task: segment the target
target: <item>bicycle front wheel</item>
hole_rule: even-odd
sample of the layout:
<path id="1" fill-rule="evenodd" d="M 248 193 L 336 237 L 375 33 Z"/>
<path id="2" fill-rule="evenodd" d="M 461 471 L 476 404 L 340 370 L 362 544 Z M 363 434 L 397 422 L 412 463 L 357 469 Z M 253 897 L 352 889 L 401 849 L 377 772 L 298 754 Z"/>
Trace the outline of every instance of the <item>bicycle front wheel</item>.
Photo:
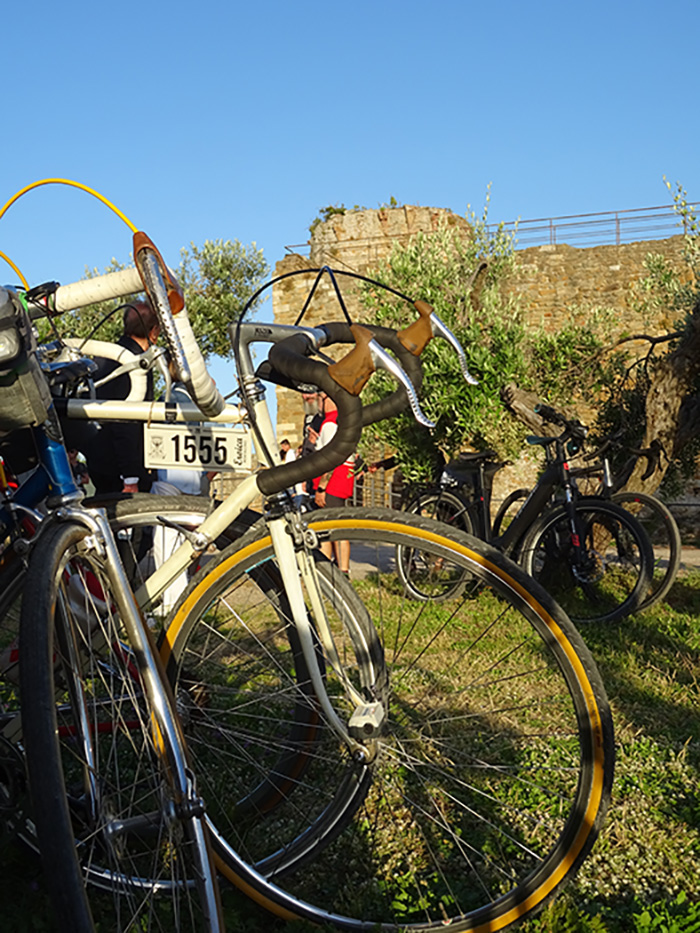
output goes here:
<path id="1" fill-rule="evenodd" d="M 649 538 L 635 518 L 619 505 L 597 498 L 580 498 L 573 503 L 575 529 L 565 506 L 548 510 L 526 535 L 519 552 L 519 560 L 524 569 L 543 585 L 576 623 L 608 622 L 620 619 L 638 610 L 650 582 L 653 554 Z"/>
<path id="2" fill-rule="evenodd" d="M 369 760 L 353 760 L 326 721 L 311 693 L 305 699 L 317 722 L 316 732 L 294 733 L 305 681 L 296 659 L 284 602 L 266 582 L 280 579 L 269 536 L 263 527 L 252 530 L 211 569 L 194 580 L 175 613 L 161 649 L 181 706 L 188 709 L 184 725 L 199 774 L 205 775 L 220 871 L 264 906 L 286 917 L 302 917 L 350 930 L 413 929 L 499 930 L 541 906 L 576 869 L 592 846 L 607 806 L 613 770 L 613 732 L 604 690 L 593 660 L 575 629 L 545 591 L 508 560 L 482 542 L 415 516 L 383 510 L 321 510 L 306 517 L 320 541 L 350 541 L 352 589 L 361 598 L 384 647 L 384 662 L 367 661 L 360 647 L 366 633 L 363 612 L 346 598 L 348 581 L 330 567 L 323 599 L 337 616 L 338 655 L 356 682 L 383 703 L 386 713 Z M 470 579 L 460 596 L 418 603 L 396 574 L 397 549 L 420 550 Z M 270 786 L 269 778 L 283 750 L 300 764 Z M 329 662 L 324 662 L 329 693 L 341 715 L 348 715 Z M 264 792 L 252 801 L 249 791 L 257 774 Z M 316 861 L 307 867 L 302 848 L 311 848 Z M 382 685 L 382 667 L 390 680 Z"/>
<path id="3" fill-rule="evenodd" d="M 129 646 L 112 597 L 99 546 L 81 523 L 56 523 L 43 531 L 31 555 L 21 610 L 20 659 L 23 731 L 38 840 L 61 929 L 92 931 L 94 925 L 115 930 L 198 931 L 220 929 L 212 860 L 204 821 L 173 786 L 156 717 L 142 685 L 138 659 Z"/>
<path id="4" fill-rule="evenodd" d="M 396 555 L 396 568 L 405 590 L 418 600 L 452 598 L 459 595 L 469 580 L 469 576 L 452 564 L 449 573 L 441 560 L 435 560 L 429 553 L 419 549 L 407 549 L 400 546 Z M 475 533 L 469 512 L 470 504 L 458 495 L 447 490 L 436 488 L 422 493 L 406 505 L 405 511 L 416 516 L 442 522 L 446 525 L 469 534 Z"/>

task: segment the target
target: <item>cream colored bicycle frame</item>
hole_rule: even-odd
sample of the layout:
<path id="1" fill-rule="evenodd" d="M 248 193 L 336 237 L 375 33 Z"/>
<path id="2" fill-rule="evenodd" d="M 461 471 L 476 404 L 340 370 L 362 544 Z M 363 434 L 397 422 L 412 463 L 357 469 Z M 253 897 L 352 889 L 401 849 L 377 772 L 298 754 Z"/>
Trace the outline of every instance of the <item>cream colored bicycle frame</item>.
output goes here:
<path id="1" fill-rule="evenodd" d="M 287 533 L 287 518 L 266 519 L 273 548 L 315 693 L 333 729 L 355 755 L 371 757 L 370 750 L 351 736 L 347 725 L 337 714 L 328 696 L 314 646 L 314 637 L 320 638 L 328 661 L 341 681 L 353 708 L 358 709 L 367 702 L 351 683 L 340 662 L 324 606 L 314 565 L 304 545 L 296 550 L 292 536 Z M 141 586 L 134 595 L 141 609 L 153 603 L 233 522 L 236 518 L 260 496 L 256 474 L 245 478 L 236 488 Z M 162 402 L 110 401 L 68 399 L 66 413 L 70 419 L 138 421 L 166 421 L 166 405 Z M 245 425 L 249 420 L 245 408 L 229 404 L 219 416 L 205 418 L 196 404 L 177 405 L 174 420 L 181 422 L 209 422 Z M 279 461 L 277 440 L 265 396 L 262 390 L 254 404 L 255 421 L 265 448 Z M 281 338 L 305 329 L 270 325 L 265 326 Z M 252 378 L 252 362 L 246 345 L 243 364 L 248 371 L 240 374 L 241 379 Z M 313 617 L 313 624 L 307 611 L 307 595 Z M 172 408 L 167 413 L 172 418 Z"/>

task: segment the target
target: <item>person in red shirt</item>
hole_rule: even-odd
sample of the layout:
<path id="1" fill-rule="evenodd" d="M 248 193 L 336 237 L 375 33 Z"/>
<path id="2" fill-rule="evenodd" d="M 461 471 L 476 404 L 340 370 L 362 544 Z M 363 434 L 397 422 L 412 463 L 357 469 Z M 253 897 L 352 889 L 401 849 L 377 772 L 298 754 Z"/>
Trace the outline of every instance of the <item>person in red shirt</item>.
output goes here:
<path id="1" fill-rule="evenodd" d="M 355 457 L 353 453 L 345 462 L 314 480 L 315 502 L 318 508 L 344 507 L 354 491 Z M 337 430 L 337 407 L 331 398 L 324 393 L 320 393 L 320 401 L 323 418 L 316 443 L 316 450 L 320 450 L 330 442 Z M 349 541 L 340 541 L 332 545 L 328 542 L 324 542 L 322 549 L 327 557 L 332 558 L 334 547 L 336 562 L 343 573 L 349 576 L 350 546 Z"/>

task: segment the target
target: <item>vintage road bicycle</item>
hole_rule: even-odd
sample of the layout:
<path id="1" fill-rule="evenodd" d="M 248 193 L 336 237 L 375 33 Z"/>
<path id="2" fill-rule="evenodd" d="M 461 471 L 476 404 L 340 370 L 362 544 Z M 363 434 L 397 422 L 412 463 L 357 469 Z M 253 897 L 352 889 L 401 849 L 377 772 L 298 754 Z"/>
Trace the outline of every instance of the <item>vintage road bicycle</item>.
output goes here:
<path id="1" fill-rule="evenodd" d="M 135 591 L 141 612 L 148 615 L 166 586 L 210 549 L 217 551 L 199 570 L 166 623 L 159 650 L 205 807 L 204 815 L 221 875 L 283 917 L 304 917 L 349 929 L 442 927 L 449 917 L 456 929 L 503 928 L 541 906 L 576 869 L 592 845 L 605 811 L 612 777 L 612 729 L 603 687 L 592 659 L 568 619 L 544 591 L 485 543 L 418 518 L 380 510 L 327 510 L 305 517 L 294 513 L 283 490 L 297 480 L 296 464 L 270 468 L 243 480 L 237 490 L 200 523 L 191 519 L 211 508 L 175 497 L 139 497 L 113 505 L 110 515 L 117 525 L 177 524 L 185 543 Z M 321 327 L 297 332 L 272 348 L 270 373 L 298 384 L 317 384 L 345 404 L 325 365 L 305 356 L 328 339 Z M 453 600 L 417 604 L 394 572 L 397 545 L 433 557 L 443 576 L 433 586 L 468 570 L 473 582 Z M 275 450 L 274 433 L 241 327 L 234 330 L 247 408 L 262 449 Z M 319 552 L 320 541 L 351 540 L 353 580 L 348 582 Z M 95 403 L 69 398 L 65 411 L 96 418 Z M 235 519 L 251 526 L 222 551 L 219 543 Z M 268 501 L 264 517 L 246 511 L 262 490 Z M 87 583 L 86 614 L 105 612 Z M 420 315 L 421 330 L 433 332 L 434 315 Z M 63 570 L 74 556 L 71 544 L 57 563 Z M 80 846 L 74 815 L 68 836 Z M 56 708 L 56 696 L 49 694 L 44 713 Z M 71 702 L 66 710 L 74 719 L 80 705 Z M 97 766 L 83 770 L 100 779 Z M 44 667 L 54 668 L 44 651 Z"/>

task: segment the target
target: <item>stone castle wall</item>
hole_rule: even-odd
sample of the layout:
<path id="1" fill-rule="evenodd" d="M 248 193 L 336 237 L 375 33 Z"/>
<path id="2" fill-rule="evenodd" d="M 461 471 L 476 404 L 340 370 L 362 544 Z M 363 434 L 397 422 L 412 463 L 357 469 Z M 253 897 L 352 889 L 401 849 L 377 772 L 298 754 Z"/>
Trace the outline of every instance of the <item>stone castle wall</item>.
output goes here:
<path id="1" fill-rule="evenodd" d="M 516 251 L 516 270 L 503 286 L 505 293 L 517 297 L 526 321 L 555 331 L 569 320 L 573 309 L 584 317 L 595 308 L 610 308 L 617 314 L 618 332 L 658 332 L 664 329 L 664 321 L 643 322 L 635 310 L 634 285 L 645 273 L 644 262 L 649 252 L 660 253 L 676 268 L 682 269 L 683 237 L 677 236 L 669 239 L 585 248 L 576 248 L 563 244 L 541 246 Z M 289 255 L 276 264 L 275 275 L 327 266 L 366 274 L 388 256 L 395 241 L 404 242 L 417 233 L 434 233 L 443 222 L 460 228 L 469 237 L 469 225 L 464 218 L 444 209 L 417 207 L 404 207 L 337 214 L 315 228 L 310 244 L 309 256 Z M 280 323 L 295 323 L 304 306 L 314 275 L 295 275 L 283 280 L 274 288 L 273 303 L 274 320 Z M 300 443 L 303 408 L 300 396 L 288 390 L 277 389 L 278 416 L 278 436 L 288 438 L 292 444 Z M 302 321 L 310 326 L 321 321 L 343 319 L 330 278 L 324 276 Z M 339 282 L 351 316 L 361 319 L 362 314 L 354 295 L 356 287 L 350 278 L 340 277 Z"/>
<path id="2" fill-rule="evenodd" d="M 635 310 L 636 284 L 646 275 L 645 260 L 650 253 L 660 254 L 683 274 L 686 268 L 683 262 L 683 236 L 678 236 L 663 240 L 642 241 L 626 244 L 576 248 L 565 244 L 547 245 L 520 250 L 516 254 L 516 271 L 505 284 L 505 292 L 519 297 L 527 321 L 555 331 L 570 318 L 571 309 L 580 309 L 582 313 L 597 308 L 609 308 L 617 312 L 618 330 L 636 332 L 641 328 L 655 332 L 664 328 L 664 321 L 644 322 Z"/>

